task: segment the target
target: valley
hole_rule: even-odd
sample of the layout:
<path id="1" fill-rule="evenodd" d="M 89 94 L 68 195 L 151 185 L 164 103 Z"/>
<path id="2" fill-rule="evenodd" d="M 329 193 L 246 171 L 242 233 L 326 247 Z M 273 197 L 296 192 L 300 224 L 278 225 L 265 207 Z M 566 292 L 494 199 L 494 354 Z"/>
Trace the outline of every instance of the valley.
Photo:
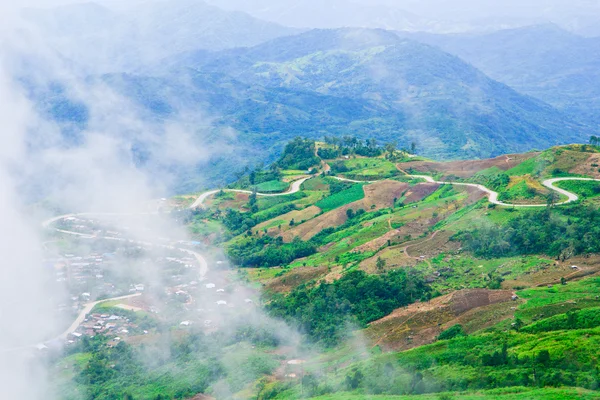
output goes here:
<path id="1" fill-rule="evenodd" d="M 594 351 L 598 329 L 600 246 L 594 236 L 600 192 L 598 170 L 588 170 L 600 153 L 594 145 L 568 145 L 533 153 L 508 155 L 488 160 L 436 163 L 387 146 L 317 142 L 300 138 L 289 143 L 276 165 L 255 171 L 226 188 L 206 192 L 186 201 L 184 209 L 177 198 L 168 200 L 169 214 L 185 212 L 184 222 L 203 251 L 213 254 L 221 247 L 234 265 L 199 278 L 202 287 L 208 280 L 218 280 L 226 293 L 248 292 L 246 306 L 257 302 L 273 320 L 284 321 L 301 333 L 298 343 L 284 345 L 281 338 L 257 342 L 236 335 L 234 349 L 256 343 L 251 347 L 262 360 L 260 368 L 234 385 L 227 377 L 229 396 L 285 399 L 302 397 L 330 399 L 368 397 L 398 399 L 442 398 L 448 390 L 457 398 L 534 398 L 541 395 L 551 398 L 597 398 Z M 176 341 L 213 340 L 228 333 L 222 330 L 228 324 L 239 326 L 240 315 L 231 309 L 225 324 L 201 322 L 207 317 L 188 317 L 177 329 L 172 319 L 159 318 L 159 326 L 167 322 Z M 192 289 L 184 289 L 193 297 L 182 305 L 190 310 L 213 299 Z M 158 329 L 145 339 L 124 339 L 128 347 L 151 343 L 167 333 Z M 278 193 L 259 193 L 256 188 L 275 179 L 285 183 Z M 208 383 L 203 392 L 223 396 L 223 389 Z M 93 387 L 103 393 L 109 389 L 96 382 Z M 222 302 L 232 307 L 239 295 Z M 183 319 L 179 305 L 170 312 Z M 300 164 L 314 156 L 309 169 Z M 181 358 L 179 368 L 187 368 L 188 362 Z M 59 235 L 71 232 L 61 227 Z M 140 389 L 153 387 L 147 382 Z"/>

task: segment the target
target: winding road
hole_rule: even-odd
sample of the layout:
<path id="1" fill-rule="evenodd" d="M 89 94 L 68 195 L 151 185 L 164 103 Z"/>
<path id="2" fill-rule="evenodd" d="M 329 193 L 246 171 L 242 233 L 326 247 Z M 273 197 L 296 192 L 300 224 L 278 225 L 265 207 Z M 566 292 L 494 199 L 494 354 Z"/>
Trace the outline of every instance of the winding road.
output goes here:
<path id="1" fill-rule="evenodd" d="M 484 186 L 479 184 L 444 181 L 438 181 L 430 176 L 424 175 L 413 175 L 400 170 L 406 174 L 408 178 L 422 179 L 427 182 L 442 185 L 453 185 L 458 186 L 473 187 L 485 193 L 490 203 L 500 206 L 520 208 L 527 208 L 546 207 L 548 204 L 531 203 L 533 204 L 517 204 L 507 203 L 499 200 L 499 193 Z M 564 205 L 580 200 L 577 195 L 566 190 L 557 187 L 553 184 L 563 181 L 593 181 L 600 182 L 600 179 L 573 177 L 562 177 L 543 180 L 542 184 L 549 189 L 557 193 L 567 197 L 567 200 L 553 204 L 556 205 Z M 222 191 L 252 194 L 253 191 L 233 189 L 220 189 L 206 192 L 201 194 L 190 207 L 192 209 L 203 207 L 206 200 L 211 196 Z M 268 197 L 284 196 L 296 193 L 300 190 L 302 184 L 313 177 L 307 176 L 304 178 L 294 181 L 286 192 L 269 194 L 256 192 L 257 196 Z M 335 176 L 332 177 L 337 180 L 355 183 L 366 183 L 371 184 L 379 181 L 361 181 Z"/>
<path id="2" fill-rule="evenodd" d="M 406 174 L 407 177 L 426 180 L 426 182 L 444 185 L 451 185 L 473 187 L 478 189 L 486 194 L 490 203 L 501 206 L 510 207 L 528 208 L 541 207 L 546 207 L 548 204 L 516 204 L 506 203 L 499 200 L 499 193 L 479 184 L 443 181 L 437 181 L 431 177 L 426 175 L 416 175 Z M 553 184 L 563 181 L 593 181 L 600 182 L 600 179 L 572 177 L 563 177 L 559 178 L 555 178 L 547 179 L 542 182 L 543 185 L 551 190 L 567 197 L 567 200 L 553 204 L 556 205 L 565 205 L 579 200 L 579 197 L 575 194 L 563 189 L 557 187 Z M 360 181 L 338 177 L 332 177 L 335 179 L 342 181 L 357 183 L 375 183 L 378 181 Z"/>

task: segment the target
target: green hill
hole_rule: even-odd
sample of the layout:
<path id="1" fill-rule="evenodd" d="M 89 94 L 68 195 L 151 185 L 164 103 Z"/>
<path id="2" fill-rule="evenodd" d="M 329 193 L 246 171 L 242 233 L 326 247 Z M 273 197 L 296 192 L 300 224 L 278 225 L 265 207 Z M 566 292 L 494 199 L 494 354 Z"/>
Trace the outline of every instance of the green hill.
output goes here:
<path id="1" fill-rule="evenodd" d="M 600 216 L 598 197 L 600 182 L 565 181 L 561 186 L 581 196 L 578 201 L 562 206 L 547 206 L 544 199 L 522 195 L 510 185 L 516 179 L 524 187 L 537 188 L 541 181 L 555 175 L 578 177 L 597 157 L 596 146 L 564 146 L 537 153 L 500 157 L 496 159 L 442 163 L 413 160 L 401 151 L 365 158 L 343 144 L 317 143 L 315 147 L 346 155 L 325 161 L 329 164 L 343 163 L 345 172 L 324 172 L 304 183 L 302 191 L 276 202 L 259 200 L 253 210 L 247 204 L 235 209 L 220 208 L 219 217 L 232 236 L 221 245 L 242 268 L 241 275 L 264 286 L 263 301 L 268 312 L 300 330 L 309 342 L 327 351 L 306 362 L 302 380 L 275 380 L 264 387 L 261 398 L 289 399 L 301 396 L 326 399 L 371 397 L 384 399 L 435 398 L 599 398 L 600 377 L 595 352 L 598 321 L 600 257 L 600 244 L 594 223 Z M 438 185 L 405 175 L 406 171 L 441 177 L 452 171 L 463 171 L 455 182 L 483 184 L 522 203 L 539 203 L 539 208 L 517 208 L 492 205 L 478 189 L 457 185 Z M 384 169 L 379 181 L 359 183 L 339 181 L 344 177 L 387 162 L 396 166 L 396 173 Z M 365 347 L 357 351 L 352 344 L 360 337 Z M 216 207 L 200 212 L 213 219 Z M 597 169 L 587 176 L 597 178 Z"/>

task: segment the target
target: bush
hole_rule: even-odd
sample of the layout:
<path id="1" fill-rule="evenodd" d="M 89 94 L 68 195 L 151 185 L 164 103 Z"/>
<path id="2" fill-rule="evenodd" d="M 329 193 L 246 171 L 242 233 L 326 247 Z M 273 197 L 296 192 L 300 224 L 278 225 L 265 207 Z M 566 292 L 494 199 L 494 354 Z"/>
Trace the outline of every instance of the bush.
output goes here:
<path id="1" fill-rule="evenodd" d="M 461 324 L 456 324 L 442 332 L 440 334 L 438 337 L 438 340 L 447 340 L 455 338 L 455 337 L 466 336 L 466 334 Z"/>

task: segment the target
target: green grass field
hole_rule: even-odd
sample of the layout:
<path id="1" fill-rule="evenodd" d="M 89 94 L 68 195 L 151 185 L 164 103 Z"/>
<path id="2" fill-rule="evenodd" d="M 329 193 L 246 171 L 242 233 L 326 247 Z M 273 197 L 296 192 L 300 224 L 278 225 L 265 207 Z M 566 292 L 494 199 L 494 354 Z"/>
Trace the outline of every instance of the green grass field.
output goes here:
<path id="1" fill-rule="evenodd" d="M 261 183 L 255 186 L 257 191 L 261 193 L 280 193 L 286 191 L 289 187 L 289 183 L 273 180 L 275 181 L 270 181 Z"/>
<path id="2" fill-rule="evenodd" d="M 318 201 L 315 205 L 320 208 L 325 212 L 330 211 L 337 208 L 356 201 L 363 199 L 364 195 L 363 184 L 355 184 L 350 188 L 337 193 Z"/>
<path id="3" fill-rule="evenodd" d="M 356 179 L 372 180 L 389 178 L 398 175 L 399 173 L 394 163 L 391 162 L 382 158 L 358 158 L 341 161 L 348 170 L 347 172 L 343 172 L 343 175 Z"/>

